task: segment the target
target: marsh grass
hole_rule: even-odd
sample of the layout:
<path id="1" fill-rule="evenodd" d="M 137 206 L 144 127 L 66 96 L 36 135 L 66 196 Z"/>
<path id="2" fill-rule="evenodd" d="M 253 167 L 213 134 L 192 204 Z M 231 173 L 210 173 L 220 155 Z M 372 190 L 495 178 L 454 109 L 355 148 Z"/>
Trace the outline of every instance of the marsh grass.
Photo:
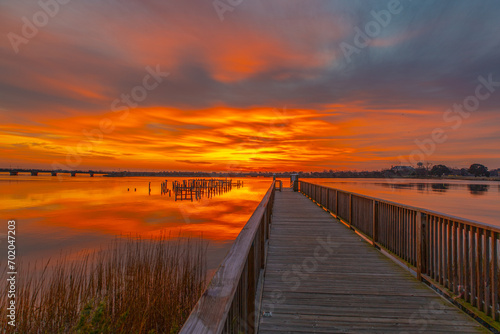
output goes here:
<path id="1" fill-rule="evenodd" d="M 7 300 L 6 284 L 2 282 L 0 301 L 0 327 L 9 333 L 177 333 L 204 290 L 206 281 L 206 247 L 201 239 L 179 240 L 162 236 L 151 240 L 129 238 L 125 240 L 118 239 L 106 249 L 88 253 L 75 260 L 62 257 L 58 262 L 37 270 L 27 269 L 17 274 L 16 317 L 16 327 L 9 326 L 6 310 Z M 30 271 L 39 273 L 30 275 Z"/>

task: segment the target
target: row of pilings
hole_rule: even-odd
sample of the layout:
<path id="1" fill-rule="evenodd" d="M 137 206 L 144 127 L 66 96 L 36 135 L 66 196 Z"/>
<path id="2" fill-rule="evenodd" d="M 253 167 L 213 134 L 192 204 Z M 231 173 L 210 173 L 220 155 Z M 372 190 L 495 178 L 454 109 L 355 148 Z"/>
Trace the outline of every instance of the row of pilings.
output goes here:
<path id="1" fill-rule="evenodd" d="M 198 200 L 204 197 L 210 198 L 214 196 L 222 194 L 229 191 L 234 187 L 239 188 L 244 186 L 244 182 L 240 180 L 233 182 L 232 179 L 216 179 L 213 178 L 209 179 L 190 179 L 178 181 L 171 181 L 171 189 L 168 188 L 168 179 L 161 183 L 161 194 L 164 195 L 174 196 L 175 200 Z"/>

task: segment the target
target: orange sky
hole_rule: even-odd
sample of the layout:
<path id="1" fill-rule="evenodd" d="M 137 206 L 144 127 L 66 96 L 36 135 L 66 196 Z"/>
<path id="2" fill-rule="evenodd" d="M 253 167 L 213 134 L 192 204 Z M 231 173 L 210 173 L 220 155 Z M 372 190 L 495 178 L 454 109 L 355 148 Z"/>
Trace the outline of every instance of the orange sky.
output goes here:
<path id="1" fill-rule="evenodd" d="M 64 5 L 35 36 L 15 48 L 9 38 L 2 39 L 0 52 L 0 167 L 58 167 L 66 169 L 195 170 L 225 171 L 230 170 L 315 170 L 378 169 L 420 161 L 464 167 L 476 162 L 485 164 L 492 169 L 500 167 L 500 115 L 498 111 L 500 92 L 494 91 L 469 115 L 446 111 L 475 93 L 481 77 L 499 81 L 500 42 L 493 36 L 497 22 L 487 20 L 498 4 L 475 6 L 462 1 L 452 4 L 439 4 L 443 10 L 438 18 L 429 18 L 426 13 L 437 8 L 419 4 L 405 4 L 389 25 L 350 58 L 340 48 L 341 43 L 355 44 L 357 28 L 374 19 L 369 12 L 384 10 L 385 2 L 375 1 L 363 7 L 350 1 L 324 2 L 243 3 L 220 20 L 210 2 L 127 1 L 103 3 L 74 0 Z M 22 4 L 12 0 L 0 3 L 0 31 L 6 35 L 14 33 L 22 37 L 23 17 L 31 18 L 41 9 L 38 4 Z M 491 26 L 479 24 L 458 26 L 453 22 L 466 12 L 472 21 L 489 21 Z M 432 134 L 437 128 L 447 139 L 435 141 Z M 154 69 L 169 74 L 156 78 L 150 74 Z"/>

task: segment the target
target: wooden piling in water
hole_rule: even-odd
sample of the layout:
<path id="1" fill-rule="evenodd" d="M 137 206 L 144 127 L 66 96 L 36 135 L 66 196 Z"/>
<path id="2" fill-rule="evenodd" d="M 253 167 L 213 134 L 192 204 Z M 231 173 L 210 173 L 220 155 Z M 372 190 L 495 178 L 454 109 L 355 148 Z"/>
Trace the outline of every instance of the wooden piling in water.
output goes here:
<path id="1" fill-rule="evenodd" d="M 174 192 L 175 200 L 198 200 L 205 196 L 206 197 L 210 198 L 216 195 L 220 195 L 233 189 L 233 186 L 237 188 L 243 187 L 244 183 L 240 179 L 234 182 L 230 179 L 187 179 L 189 180 L 176 181 L 172 181 L 172 186 L 170 190 L 167 189 L 167 184 L 166 182 L 162 184 L 163 193 L 169 192 L 170 196 L 172 191 Z"/>

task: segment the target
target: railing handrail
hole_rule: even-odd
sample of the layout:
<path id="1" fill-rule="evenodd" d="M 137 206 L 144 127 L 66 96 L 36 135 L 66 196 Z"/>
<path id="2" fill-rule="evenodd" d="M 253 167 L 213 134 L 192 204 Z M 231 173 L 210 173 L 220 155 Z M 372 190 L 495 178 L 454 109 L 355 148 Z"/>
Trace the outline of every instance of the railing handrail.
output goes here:
<path id="1" fill-rule="evenodd" d="M 228 253 L 222 261 L 209 284 L 180 331 L 181 334 L 196 333 L 209 333 L 214 334 L 221 333 L 225 325 L 232 302 L 246 264 L 259 227 L 269 206 L 272 205 L 271 199 L 274 199 L 273 195 L 275 190 L 275 182 L 273 181 L 270 187 L 261 201 L 237 237 Z"/>
<path id="2" fill-rule="evenodd" d="M 328 189 L 332 189 L 341 192 L 359 197 L 368 199 L 376 201 L 380 203 L 384 203 L 401 207 L 402 208 L 417 211 L 426 214 L 435 216 L 446 219 L 450 219 L 458 222 L 464 224 L 472 226 L 490 230 L 490 231 L 500 233 L 500 227 L 486 223 L 481 222 L 465 218 L 451 215 L 423 208 L 400 203 L 367 195 L 362 194 L 336 188 L 314 183 L 303 181 L 298 181 L 304 183 L 309 184 Z"/>
<path id="3" fill-rule="evenodd" d="M 500 318 L 500 287 L 497 283 L 500 271 L 500 227 L 481 223 L 416 207 L 401 204 L 369 196 L 308 182 L 300 181 L 300 191 L 330 212 L 376 247 L 388 252 L 395 259 L 415 272 L 417 279 L 424 280 L 438 289 L 464 307 L 471 313 L 485 321 L 492 328 L 498 328 L 497 322 Z"/>

